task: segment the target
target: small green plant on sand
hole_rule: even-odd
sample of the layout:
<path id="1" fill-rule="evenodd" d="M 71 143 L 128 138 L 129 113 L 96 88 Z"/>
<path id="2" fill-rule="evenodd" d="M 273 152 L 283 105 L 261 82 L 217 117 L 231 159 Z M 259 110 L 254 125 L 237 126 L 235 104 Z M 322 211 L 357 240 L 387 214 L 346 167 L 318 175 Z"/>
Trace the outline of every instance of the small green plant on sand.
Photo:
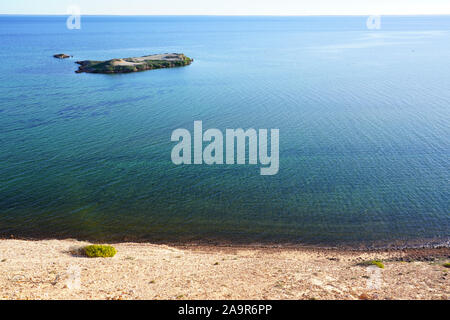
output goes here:
<path id="1" fill-rule="evenodd" d="M 370 261 L 365 261 L 361 263 L 360 263 L 357 265 L 363 266 L 367 266 L 374 265 L 378 267 L 383 269 L 384 268 L 384 264 L 379 260 L 368 260 Z"/>
<path id="2" fill-rule="evenodd" d="M 450 268 L 450 263 L 445 263 L 442 265 L 446 268 Z"/>
<path id="3" fill-rule="evenodd" d="M 84 251 L 87 256 L 92 258 L 99 257 L 114 257 L 117 252 L 117 251 L 114 247 L 106 245 L 90 245 L 85 247 L 84 246 Z"/>

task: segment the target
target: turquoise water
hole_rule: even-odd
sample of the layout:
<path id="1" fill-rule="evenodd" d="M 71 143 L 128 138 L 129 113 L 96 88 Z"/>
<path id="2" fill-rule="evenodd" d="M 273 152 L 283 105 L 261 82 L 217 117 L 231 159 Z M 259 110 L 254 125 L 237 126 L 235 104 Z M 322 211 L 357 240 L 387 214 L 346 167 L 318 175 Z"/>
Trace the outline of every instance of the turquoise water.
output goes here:
<path id="1" fill-rule="evenodd" d="M 320 245 L 361 245 L 432 243 L 448 243 L 450 236 L 450 16 L 418 17 L 382 17 L 381 30 L 367 30 L 365 17 L 83 17 L 81 30 L 66 30 L 66 17 L 0 16 L 0 236 L 77 238 L 101 241 L 143 240 L 167 242 L 180 241 L 202 241 L 245 243 L 275 242 Z M 171 132 L 179 127 L 193 130 L 193 120 L 202 120 L 204 128 L 280 128 L 280 172 L 274 176 L 260 176 L 258 166 L 174 166 L 171 161 Z M 182 52 L 196 60 L 188 67 L 119 75 L 75 74 L 77 60 L 139 56 L 165 52 Z M 67 60 L 52 59 L 54 53 L 68 53 L 76 58 Z"/>

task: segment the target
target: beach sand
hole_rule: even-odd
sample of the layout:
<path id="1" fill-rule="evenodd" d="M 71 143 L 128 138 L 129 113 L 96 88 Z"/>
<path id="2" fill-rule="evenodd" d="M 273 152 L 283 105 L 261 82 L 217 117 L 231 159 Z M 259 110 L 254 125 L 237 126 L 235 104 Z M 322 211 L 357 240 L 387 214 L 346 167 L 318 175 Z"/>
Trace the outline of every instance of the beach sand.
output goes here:
<path id="1" fill-rule="evenodd" d="M 450 248 L 379 251 L 354 251 L 301 248 L 226 247 L 204 246 L 181 247 L 136 243 L 113 244 L 119 250 L 114 258 L 90 258 L 74 255 L 75 250 L 89 243 L 73 240 L 48 240 L 42 241 L 0 240 L 0 299 L 212 299 L 450 299 L 450 269 L 444 267 L 443 262 L 449 262 Z M 382 260 L 385 268 L 359 266 L 361 262 L 374 259 Z"/>

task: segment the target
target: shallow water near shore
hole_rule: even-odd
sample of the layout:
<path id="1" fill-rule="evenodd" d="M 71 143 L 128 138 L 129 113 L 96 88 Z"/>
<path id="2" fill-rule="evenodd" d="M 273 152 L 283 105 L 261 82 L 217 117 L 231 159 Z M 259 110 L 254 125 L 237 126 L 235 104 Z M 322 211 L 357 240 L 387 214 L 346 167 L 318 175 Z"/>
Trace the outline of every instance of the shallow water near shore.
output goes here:
<path id="1" fill-rule="evenodd" d="M 319 246 L 448 243 L 450 236 L 450 38 L 450 16 L 382 17 L 381 30 L 367 30 L 365 17 L 82 17 L 82 30 L 66 30 L 66 17 L 0 16 L 0 236 L 89 239 L 107 241 L 202 242 L 235 243 L 294 243 Z M 280 128 L 280 172 L 274 176 L 260 176 L 259 166 L 175 166 L 171 161 L 171 132 L 179 127 L 193 131 L 194 120 L 202 120 L 204 128 L 257 128 Z M 196 61 L 187 67 L 117 75 L 75 74 L 77 60 L 98 60 L 139 56 L 167 52 L 182 52 Z M 74 59 L 59 60 L 52 57 L 56 53 L 72 54 Z"/>

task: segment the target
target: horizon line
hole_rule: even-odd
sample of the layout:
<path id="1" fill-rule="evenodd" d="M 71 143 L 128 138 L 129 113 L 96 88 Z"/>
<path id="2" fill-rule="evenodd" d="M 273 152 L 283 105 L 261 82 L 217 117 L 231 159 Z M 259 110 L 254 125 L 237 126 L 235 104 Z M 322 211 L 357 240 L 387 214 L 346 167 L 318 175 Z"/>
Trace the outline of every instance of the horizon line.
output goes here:
<path id="1" fill-rule="evenodd" d="M 310 17 L 314 16 L 321 17 L 319 16 L 340 17 L 345 17 L 352 16 L 356 17 L 373 16 L 449 16 L 450 13 L 441 13 L 407 14 L 384 14 L 380 13 L 374 14 L 359 14 L 291 14 L 272 14 L 274 15 L 266 14 L 81 14 L 81 16 L 116 16 L 120 17 L 133 16 L 137 17 L 154 16 L 167 16 L 165 17 L 175 16 L 210 17 L 216 17 L 214 16 L 223 17 Z M 66 13 L 59 13 L 55 14 L 51 13 L 36 14 L 22 13 L 0 13 L 0 16 L 69 16 L 72 14 Z"/>

